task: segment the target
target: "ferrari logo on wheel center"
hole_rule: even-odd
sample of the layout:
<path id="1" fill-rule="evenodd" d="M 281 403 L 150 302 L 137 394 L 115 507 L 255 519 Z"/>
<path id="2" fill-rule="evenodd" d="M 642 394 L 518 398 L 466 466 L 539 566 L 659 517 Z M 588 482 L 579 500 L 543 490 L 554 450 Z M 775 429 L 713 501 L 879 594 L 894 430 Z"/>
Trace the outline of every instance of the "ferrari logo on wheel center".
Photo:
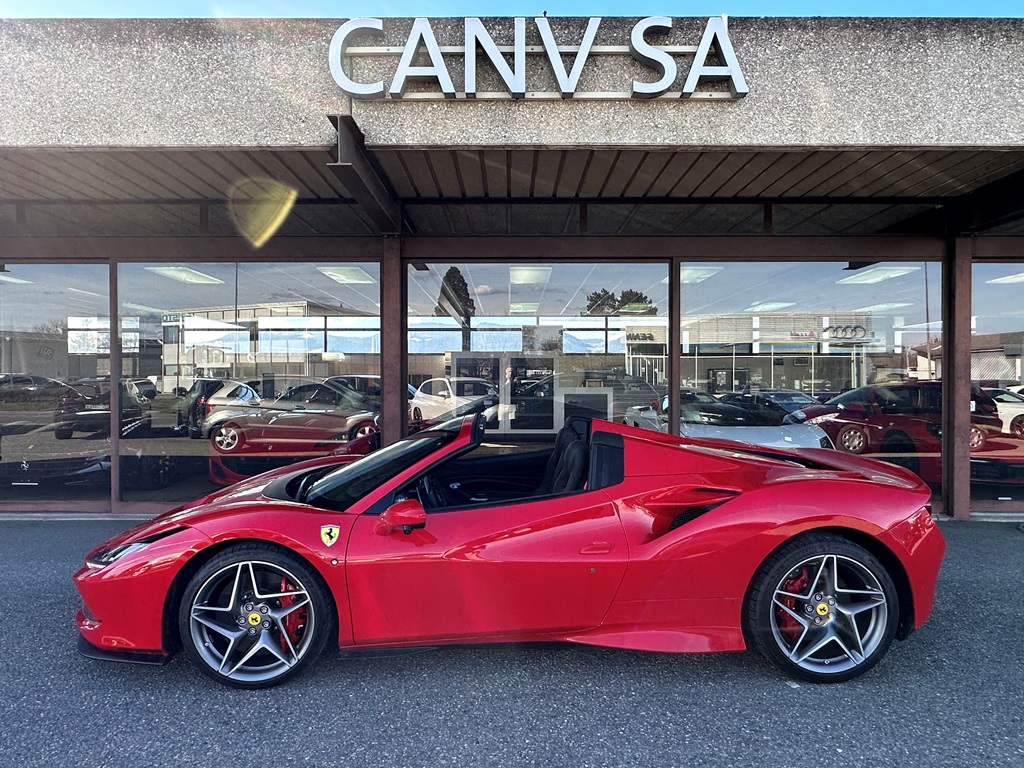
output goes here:
<path id="1" fill-rule="evenodd" d="M 247 619 L 248 623 L 252 626 L 256 626 L 260 624 L 262 620 L 262 618 L 260 614 L 256 612 L 253 612 L 248 615 Z"/>
<path id="2" fill-rule="evenodd" d="M 818 615 L 823 617 L 829 614 L 829 608 L 827 604 L 822 602 L 816 606 L 816 611 Z"/>

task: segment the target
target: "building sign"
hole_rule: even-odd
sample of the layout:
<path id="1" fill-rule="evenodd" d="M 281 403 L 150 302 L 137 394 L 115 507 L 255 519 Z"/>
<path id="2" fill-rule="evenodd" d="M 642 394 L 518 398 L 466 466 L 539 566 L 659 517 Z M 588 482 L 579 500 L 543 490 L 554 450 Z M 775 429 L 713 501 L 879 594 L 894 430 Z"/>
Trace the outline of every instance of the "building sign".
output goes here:
<path id="1" fill-rule="evenodd" d="M 514 45 L 498 46 L 479 18 L 464 19 L 464 46 L 439 46 L 428 18 L 416 18 L 404 46 L 357 47 L 349 45 L 350 38 L 383 31 L 383 19 L 357 18 L 344 23 L 333 36 L 329 50 L 329 66 L 333 79 L 346 94 L 357 99 L 638 99 L 667 98 L 734 99 L 747 95 L 748 89 L 729 37 L 725 16 L 709 18 L 702 37 L 697 46 L 655 45 L 647 40 L 647 35 L 667 34 L 673 26 L 671 17 L 643 18 L 632 27 L 627 45 L 594 45 L 602 18 L 590 18 L 581 40 L 556 40 L 546 16 L 532 19 L 542 41 L 540 46 L 526 46 L 527 18 L 513 18 Z M 629 92 L 578 92 L 579 79 L 591 55 L 626 54 L 652 71 L 651 78 L 632 80 Z M 346 56 L 399 57 L 389 86 L 385 81 L 362 82 L 344 68 Z M 526 55 L 544 55 L 558 86 L 558 92 L 528 91 Z M 503 92 L 480 92 L 477 87 L 477 63 L 480 52 L 494 68 L 506 88 Z M 465 92 L 456 92 L 445 55 L 463 58 Z M 678 56 L 693 56 L 681 91 L 669 91 L 679 74 Z M 405 93 L 410 79 L 434 83 L 440 91 Z M 697 90 L 705 82 L 725 82 L 729 91 Z M 563 56 L 573 57 L 568 70 Z"/>

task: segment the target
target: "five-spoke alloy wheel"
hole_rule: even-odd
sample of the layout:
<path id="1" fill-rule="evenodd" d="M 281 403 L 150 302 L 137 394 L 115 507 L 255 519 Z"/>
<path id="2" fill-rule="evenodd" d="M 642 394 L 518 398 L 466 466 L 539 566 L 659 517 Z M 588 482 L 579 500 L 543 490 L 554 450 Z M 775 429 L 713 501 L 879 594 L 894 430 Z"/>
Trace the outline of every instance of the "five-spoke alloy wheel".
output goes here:
<path id="1" fill-rule="evenodd" d="M 214 428 L 211 434 L 211 442 L 214 448 L 219 451 L 225 453 L 232 453 L 242 448 L 245 442 L 242 430 L 236 425 L 232 423 L 227 423 Z"/>
<path id="2" fill-rule="evenodd" d="M 229 686 L 243 688 L 264 688 L 278 684 L 296 674 L 321 653 L 332 630 L 334 616 L 326 587 L 309 565 L 295 556 L 267 544 L 238 545 L 217 555 L 199 570 L 188 584 L 179 611 L 179 630 L 185 651 L 205 674 Z"/>
<path id="3" fill-rule="evenodd" d="M 832 534 L 809 534 L 785 544 L 766 560 L 753 580 L 745 612 L 745 628 L 752 644 L 776 666 L 794 677 L 813 682 L 838 682 L 852 678 L 870 669 L 886 652 L 894 637 L 899 619 L 898 595 L 893 582 L 885 568 L 871 553 L 843 538 Z"/>

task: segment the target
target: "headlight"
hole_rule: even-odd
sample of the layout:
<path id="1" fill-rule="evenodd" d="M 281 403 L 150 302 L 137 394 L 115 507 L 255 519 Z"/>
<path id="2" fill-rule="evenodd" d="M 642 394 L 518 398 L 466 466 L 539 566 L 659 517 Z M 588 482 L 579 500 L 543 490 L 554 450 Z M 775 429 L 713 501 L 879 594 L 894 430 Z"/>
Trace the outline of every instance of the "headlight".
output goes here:
<path id="1" fill-rule="evenodd" d="M 793 421 L 803 421 L 806 417 L 805 411 L 800 410 L 796 410 L 787 417 Z"/>
<path id="2" fill-rule="evenodd" d="M 130 542 L 103 549 L 98 551 L 86 560 L 86 566 L 97 568 L 103 568 L 128 555 L 143 549 L 150 544 L 185 529 L 179 526 Z"/>
<path id="3" fill-rule="evenodd" d="M 86 561 L 86 564 L 91 567 L 100 568 L 107 566 L 122 557 L 145 548 L 149 542 L 142 541 L 132 542 L 133 543 L 124 544 L 102 550 L 98 552 Z"/>

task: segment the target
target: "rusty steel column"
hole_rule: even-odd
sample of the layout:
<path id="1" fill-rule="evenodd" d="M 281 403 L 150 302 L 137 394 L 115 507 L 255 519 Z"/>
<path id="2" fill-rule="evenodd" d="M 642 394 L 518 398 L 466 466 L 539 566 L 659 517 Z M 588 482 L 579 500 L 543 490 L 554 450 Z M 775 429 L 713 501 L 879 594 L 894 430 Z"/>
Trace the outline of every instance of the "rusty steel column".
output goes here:
<path id="1" fill-rule="evenodd" d="M 380 372 L 381 376 L 382 406 L 380 422 L 382 445 L 390 445 L 405 436 L 407 427 L 408 400 L 406 386 L 408 379 L 406 349 L 407 299 L 406 281 L 402 261 L 402 237 L 385 238 L 381 264 L 380 298 L 381 342 Z"/>
<path id="2" fill-rule="evenodd" d="M 950 238 L 947 242 L 942 279 L 943 290 L 942 317 L 944 328 L 942 343 L 943 442 L 942 461 L 943 509 L 945 513 L 957 519 L 970 519 L 970 460 L 969 433 L 971 425 L 970 403 L 971 375 L 971 323 L 973 238 Z"/>

